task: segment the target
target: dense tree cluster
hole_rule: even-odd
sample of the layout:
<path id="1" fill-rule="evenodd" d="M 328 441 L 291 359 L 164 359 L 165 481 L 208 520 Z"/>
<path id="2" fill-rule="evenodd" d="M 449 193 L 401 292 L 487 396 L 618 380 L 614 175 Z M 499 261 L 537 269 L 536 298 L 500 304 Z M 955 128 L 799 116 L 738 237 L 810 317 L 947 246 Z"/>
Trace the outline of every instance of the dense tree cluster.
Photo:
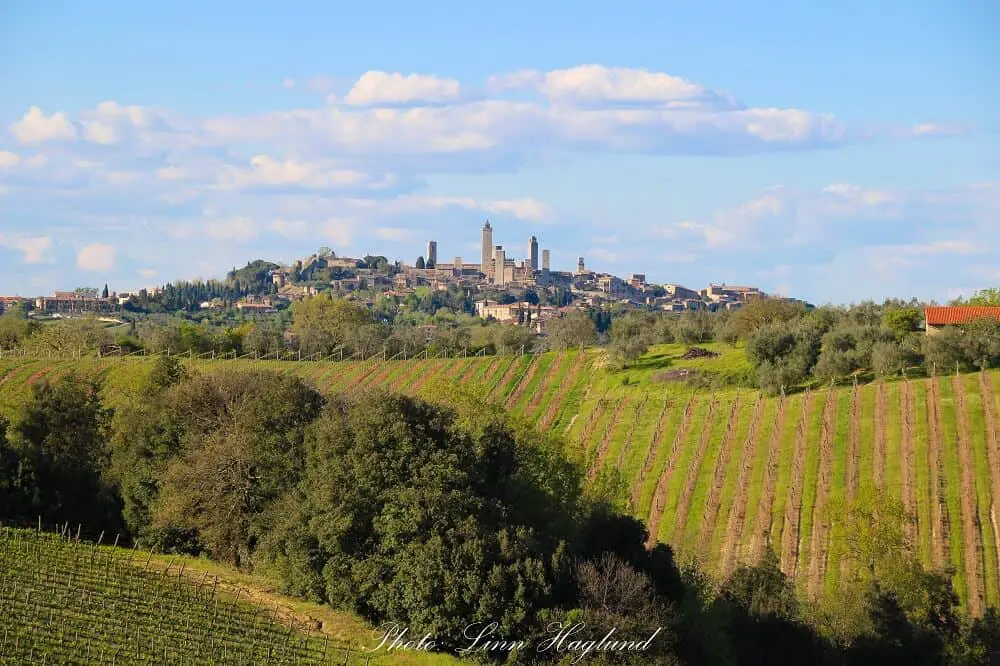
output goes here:
<path id="1" fill-rule="evenodd" d="M 374 623 L 394 621 L 437 637 L 437 648 L 454 652 L 468 645 L 467 627 L 496 624 L 493 637 L 540 642 L 557 626 L 580 626 L 573 639 L 600 641 L 612 626 L 620 636 L 655 639 L 644 653 L 600 653 L 592 663 L 733 664 L 784 663 L 850 664 L 988 664 L 1000 648 L 1000 618 L 994 610 L 973 621 L 961 619 L 948 574 L 922 570 L 906 538 L 904 510 L 881 495 L 863 493 L 845 516 L 847 555 L 860 565 L 833 609 L 821 609 L 801 600 L 770 551 L 759 564 L 739 566 L 717 589 L 694 569 L 680 569 L 667 545 L 647 549 L 644 524 L 619 513 L 594 489 L 584 491 L 582 470 L 563 456 L 560 442 L 469 396 L 451 396 L 449 407 L 382 393 L 326 397 L 296 377 L 255 371 L 191 374 L 174 358 L 163 357 L 133 394 L 120 397 L 113 412 L 100 398 L 100 386 L 84 376 L 39 382 L 13 423 L 0 422 L 0 497 L 5 521 L 81 522 L 95 529 L 125 531 L 165 551 L 199 553 L 274 577 L 286 592 L 357 612 Z M 565 659 L 564 653 L 479 653 L 486 660 L 528 663 Z"/>

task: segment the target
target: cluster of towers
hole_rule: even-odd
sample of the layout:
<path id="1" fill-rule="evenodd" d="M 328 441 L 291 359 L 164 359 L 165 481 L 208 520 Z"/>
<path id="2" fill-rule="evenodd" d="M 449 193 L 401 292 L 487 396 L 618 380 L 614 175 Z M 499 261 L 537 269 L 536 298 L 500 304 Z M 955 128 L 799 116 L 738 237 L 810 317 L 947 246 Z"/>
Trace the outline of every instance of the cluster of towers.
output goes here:
<path id="1" fill-rule="evenodd" d="M 482 229 L 482 240 L 481 271 L 492 283 L 502 286 L 506 284 L 508 271 L 506 269 L 508 261 L 504 247 L 500 245 L 493 245 L 493 229 L 488 219 Z M 539 266 L 539 245 L 536 236 L 531 236 L 528 242 L 528 256 L 525 261 L 524 268 L 533 272 L 538 270 L 549 271 L 549 249 L 544 249 L 541 253 L 541 266 Z"/>

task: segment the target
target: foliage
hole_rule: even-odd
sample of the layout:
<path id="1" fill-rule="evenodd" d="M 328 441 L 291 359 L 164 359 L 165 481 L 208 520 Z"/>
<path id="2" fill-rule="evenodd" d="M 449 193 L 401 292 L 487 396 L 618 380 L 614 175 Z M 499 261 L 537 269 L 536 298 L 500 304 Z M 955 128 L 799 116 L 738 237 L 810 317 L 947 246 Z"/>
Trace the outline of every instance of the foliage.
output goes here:
<path id="1" fill-rule="evenodd" d="M 581 348 L 595 344 L 597 340 L 597 331 L 592 318 L 584 312 L 572 312 L 549 322 L 546 329 L 551 349 L 560 350 L 577 347 Z"/>

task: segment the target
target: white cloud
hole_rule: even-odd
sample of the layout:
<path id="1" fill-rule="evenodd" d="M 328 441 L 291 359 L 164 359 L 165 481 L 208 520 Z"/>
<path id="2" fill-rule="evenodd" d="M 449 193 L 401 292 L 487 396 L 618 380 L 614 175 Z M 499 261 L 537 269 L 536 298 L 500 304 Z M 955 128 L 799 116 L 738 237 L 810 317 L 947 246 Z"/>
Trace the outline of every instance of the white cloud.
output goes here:
<path id="1" fill-rule="evenodd" d="M 10 168 L 18 165 L 21 161 L 20 156 L 13 152 L 9 151 L 0 151 L 0 168 Z"/>
<path id="2" fill-rule="evenodd" d="M 223 219 L 210 219 L 204 226 L 205 233 L 212 238 L 234 242 L 245 242 L 255 239 L 258 235 L 257 227 L 251 220 L 245 217 L 234 217 Z"/>
<path id="3" fill-rule="evenodd" d="M 361 76 L 344 99 L 348 104 L 361 105 L 395 104 L 417 102 L 443 102 L 457 99 L 460 92 L 460 83 L 456 80 L 427 75 L 392 73 L 377 71 L 369 71 Z"/>
<path id="4" fill-rule="evenodd" d="M 494 200 L 480 200 L 469 197 L 451 197 L 413 196 L 399 199 L 397 206 L 405 208 L 443 208 L 452 206 L 501 214 L 509 214 L 527 221 L 542 222 L 550 218 L 552 213 L 548 206 L 534 199 Z"/>
<path id="5" fill-rule="evenodd" d="M 323 239 L 331 242 L 343 248 L 351 245 L 354 230 L 357 224 L 355 220 L 348 218 L 331 218 L 320 224 L 320 235 Z"/>
<path id="6" fill-rule="evenodd" d="M 380 227 L 375 229 L 375 234 L 377 238 L 384 240 L 397 242 L 404 241 L 411 241 L 415 238 L 415 234 L 413 230 L 404 228 L 386 227 Z"/>
<path id="7" fill-rule="evenodd" d="M 99 243 L 95 243 L 82 247 L 77 254 L 77 266 L 82 269 L 87 271 L 98 272 L 110 271 L 114 269 L 116 251 L 114 246 L 107 244 Z"/>
<path id="8" fill-rule="evenodd" d="M 46 261 L 45 253 L 52 247 L 52 241 L 50 237 L 46 236 L 27 236 L 9 237 L 0 233 L 0 246 L 19 251 L 23 253 L 23 261 L 27 264 L 38 264 Z"/>
<path id="9" fill-rule="evenodd" d="M 277 233 L 285 237 L 300 237 L 305 235 L 308 231 L 308 222 L 301 220 L 288 220 L 278 219 L 269 224 L 268 228 Z"/>
<path id="10" fill-rule="evenodd" d="M 249 168 L 228 167 L 220 174 L 217 182 L 218 186 L 224 188 L 239 189 L 256 186 L 296 186 L 314 189 L 327 189 L 357 187 L 383 187 L 391 185 L 394 181 L 391 175 L 373 178 L 360 171 L 349 169 L 339 169 L 327 163 L 303 163 L 290 160 L 278 161 L 266 155 L 258 155 L 251 158 Z"/>
<path id="11" fill-rule="evenodd" d="M 76 138 L 76 130 L 65 113 L 58 112 L 46 117 L 43 111 L 37 106 L 32 106 L 21 119 L 11 124 L 9 129 L 19 143 L 28 144 L 59 140 L 72 140 Z"/>
<path id="12" fill-rule="evenodd" d="M 184 169 L 173 166 L 169 166 L 158 169 L 156 173 L 157 178 L 168 181 L 177 180 L 181 180 L 186 177 L 187 173 Z"/>
<path id="13" fill-rule="evenodd" d="M 147 268 L 142 268 L 137 271 L 138 275 L 146 279 L 151 279 L 157 276 L 157 271 L 153 269 Z"/>

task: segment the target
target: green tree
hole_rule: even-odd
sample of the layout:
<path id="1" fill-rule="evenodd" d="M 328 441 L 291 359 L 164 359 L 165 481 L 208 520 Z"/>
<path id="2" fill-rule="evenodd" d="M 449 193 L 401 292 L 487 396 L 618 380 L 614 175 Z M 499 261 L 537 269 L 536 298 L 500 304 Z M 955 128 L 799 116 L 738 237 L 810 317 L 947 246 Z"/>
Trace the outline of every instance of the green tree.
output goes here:
<path id="1" fill-rule="evenodd" d="M 580 349 L 597 343 L 597 331 L 593 321 L 589 315 L 582 311 L 575 311 L 553 320 L 548 323 L 546 330 L 551 348 L 559 350 L 580 347 Z"/>
<path id="2" fill-rule="evenodd" d="M 347 344 L 355 329 L 374 324 L 375 320 L 371 312 L 365 306 L 341 299 L 334 299 L 327 295 L 320 295 L 294 303 L 291 308 L 293 321 L 291 330 L 298 341 L 299 347 L 304 353 L 328 353 L 338 346 Z"/>
<path id="3" fill-rule="evenodd" d="M 883 316 L 882 322 L 885 327 L 893 331 L 897 339 L 901 341 L 908 333 L 918 331 L 923 318 L 923 312 L 917 308 L 900 308 L 887 311 Z"/>
<path id="4" fill-rule="evenodd" d="M 769 325 L 790 321 L 805 314 L 806 310 L 802 304 L 777 298 L 765 298 L 752 301 L 738 310 L 733 318 L 733 331 L 739 338 L 747 338 L 763 327 Z"/>
<path id="5" fill-rule="evenodd" d="M 1000 287 L 994 288 L 984 288 L 973 293 L 973 295 L 964 300 L 960 298 L 953 301 L 953 305 L 988 306 L 1000 306 Z"/>
<path id="6" fill-rule="evenodd" d="M 12 430 L 11 436 L 22 466 L 22 483 L 33 490 L 31 501 L 34 511 L 48 521 L 88 524 L 92 528 L 111 528 L 117 525 L 119 512 L 116 499 L 104 476 L 109 456 L 107 444 L 111 412 L 102 405 L 99 382 L 73 373 L 53 382 L 43 381 L 33 385 L 30 398 L 23 408 Z"/>

